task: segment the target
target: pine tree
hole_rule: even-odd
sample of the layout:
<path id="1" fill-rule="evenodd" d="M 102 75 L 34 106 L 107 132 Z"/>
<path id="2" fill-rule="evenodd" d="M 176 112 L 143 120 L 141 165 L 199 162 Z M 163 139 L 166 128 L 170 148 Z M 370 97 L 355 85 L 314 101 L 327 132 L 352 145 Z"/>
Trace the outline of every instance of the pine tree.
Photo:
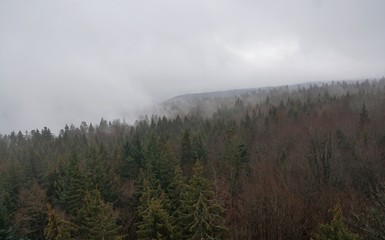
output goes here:
<path id="1" fill-rule="evenodd" d="M 194 211 L 193 214 L 193 223 L 188 230 L 193 234 L 189 239 L 193 240 L 210 239 L 216 239 L 216 231 L 214 228 L 217 226 L 212 226 L 213 217 L 220 217 L 216 212 L 214 216 L 211 210 L 214 210 L 213 206 L 209 207 L 209 203 L 207 198 L 201 193 L 198 198 L 196 202 L 192 207 Z"/>
<path id="2" fill-rule="evenodd" d="M 75 215 L 79 207 L 79 203 L 81 203 L 85 193 L 90 187 L 89 181 L 84 173 L 82 173 L 79 167 L 79 162 L 77 154 L 73 152 L 69 160 L 63 168 L 61 168 L 61 175 L 57 183 L 56 189 L 57 189 L 58 200 L 60 204 L 66 212 L 72 216 Z"/>
<path id="3" fill-rule="evenodd" d="M 134 161 L 137 166 L 138 164 L 139 169 L 142 168 L 144 168 L 146 164 L 145 161 L 144 152 L 141 140 L 140 141 L 140 137 L 138 134 L 134 134 L 129 150 L 129 155 Z"/>
<path id="4" fill-rule="evenodd" d="M 71 238 L 71 232 L 75 231 L 74 230 L 74 227 L 70 222 L 63 219 L 53 210 L 50 204 L 47 205 L 48 211 L 48 221 L 47 225 L 44 230 L 44 235 L 46 240 L 69 240 L 74 238 Z"/>
<path id="5" fill-rule="evenodd" d="M 120 155 L 120 166 L 119 171 L 121 176 L 126 179 L 131 180 L 133 180 L 137 178 L 139 173 L 140 167 L 138 162 L 134 159 L 133 154 L 134 150 L 134 146 L 131 142 L 127 141 L 122 147 Z"/>
<path id="6" fill-rule="evenodd" d="M 146 210 L 148 206 L 150 201 L 154 196 L 153 186 L 151 184 L 150 186 L 150 181 L 146 178 L 145 177 L 142 181 L 140 188 L 140 191 L 137 192 L 141 194 L 140 195 L 136 197 L 138 198 L 136 209 L 139 215 L 140 215 L 140 213 L 145 211 Z M 143 173 L 140 174 L 143 176 Z"/>
<path id="7" fill-rule="evenodd" d="M 168 240 L 173 239 L 173 232 L 172 227 L 170 221 L 170 217 L 166 210 L 164 210 L 163 203 L 161 198 L 157 199 L 152 199 L 150 200 L 146 209 L 139 213 L 143 221 L 138 222 L 137 225 L 138 230 L 137 231 L 138 239 L 141 240 L 153 239 L 160 240 Z"/>
<path id="8" fill-rule="evenodd" d="M 74 221 L 77 227 L 76 234 L 76 239 L 122 239 L 122 235 L 120 233 L 120 226 L 117 224 L 118 216 L 117 212 L 114 211 L 112 205 L 103 201 L 100 192 L 97 190 L 91 190 L 93 191 L 88 191 L 84 197 L 84 200 L 82 206 L 78 211 Z"/>
<path id="9" fill-rule="evenodd" d="M 113 169 L 107 161 L 108 159 L 108 154 L 104 144 L 100 144 L 97 152 L 95 148 L 91 147 L 87 155 L 87 168 L 90 180 L 93 188 L 98 189 L 101 193 L 104 200 L 108 202 L 114 202 L 118 199 L 119 191 L 117 188 L 114 180 Z"/>
<path id="10" fill-rule="evenodd" d="M 194 163 L 195 159 L 193 159 L 193 155 L 192 151 L 190 134 L 189 130 L 185 130 L 185 131 L 182 138 L 181 145 L 181 166 L 183 170 L 183 171 L 186 175 L 190 175 L 191 173 L 191 169 Z"/>
<path id="11" fill-rule="evenodd" d="M 151 198 L 155 196 L 157 197 L 160 195 L 159 188 L 159 184 L 157 180 L 155 178 L 151 167 L 148 167 L 146 171 L 142 170 L 140 171 L 139 176 L 135 183 L 135 190 L 131 199 L 131 207 L 136 214 L 135 213 L 136 217 L 135 223 L 136 222 L 142 221 L 138 213 L 142 211 L 147 208 L 148 205 Z"/>
<path id="12" fill-rule="evenodd" d="M 204 145 L 201 135 L 197 135 L 199 136 L 194 136 L 192 140 L 192 155 L 193 159 L 198 160 L 204 162 L 206 162 L 207 158 L 207 151 Z"/>
<path id="13" fill-rule="evenodd" d="M 186 217 L 190 223 L 187 227 L 189 234 L 187 239 L 195 240 L 202 239 L 215 239 L 222 238 L 223 236 L 228 230 L 223 224 L 224 221 L 221 215 L 223 213 L 223 209 L 215 201 L 215 194 L 212 190 L 212 187 L 208 179 L 203 176 L 203 165 L 199 162 L 197 162 L 194 167 L 193 175 L 189 185 L 190 185 L 191 189 L 187 194 L 186 201 L 189 211 Z"/>
<path id="14" fill-rule="evenodd" d="M 167 141 L 166 139 L 161 136 L 159 139 L 159 144 L 161 151 L 159 157 L 156 162 L 157 163 L 154 167 L 155 172 L 156 176 L 159 181 L 162 188 L 163 189 L 167 189 L 170 184 L 171 183 L 174 176 L 174 170 L 177 163 L 175 156 L 173 156 L 172 151 L 170 145 Z"/>
<path id="15" fill-rule="evenodd" d="M 248 159 L 246 146 L 243 143 L 240 138 L 236 133 L 237 129 L 237 126 L 235 122 L 231 122 L 228 130 L 226 138 L 224 151 L 223 162 L 221 163 L 223 170 L 227 173 L 226 176 L 229 185 L 229 189 L 231 196 L 232 204 L 235 204 L 235 200 L 239 191 L 241 190 L 241 183 L 240 185 L 241 176 L 245 175 L 248 169 Z"/>
<path id="16" fill-rule="evenodd" d="M 141 189 L 141 195 L 139 199 L 138 206 L 136 207 L 138 216 L 135 223 L 137 230 L 138 239 L 172 239 L 172 229 L 170 217 L 167 211 L 166 197 L 159 184 L 155 185 L 150 181 L 148 179 L 144 178 Z"/>
<path id="17" fill-rule="evenodd" d="M 168 193 L 169 205 L 168 211 L 171 217 L 171 221 L 174 231 L 174 235 L 175 239 L 179 239 L 181 240 L 186 238 L 184 237 L 188 234 L 187 227 L 190 223 L 188 217 L 186 217 L 188 213 L 188 208 L 185 201 L 184 197 L 189 190 L 186 181 L 185 177 L 183 176 L 181 168 L 178 165 L 175 170 L 174 177 L 168 189 Z"/>

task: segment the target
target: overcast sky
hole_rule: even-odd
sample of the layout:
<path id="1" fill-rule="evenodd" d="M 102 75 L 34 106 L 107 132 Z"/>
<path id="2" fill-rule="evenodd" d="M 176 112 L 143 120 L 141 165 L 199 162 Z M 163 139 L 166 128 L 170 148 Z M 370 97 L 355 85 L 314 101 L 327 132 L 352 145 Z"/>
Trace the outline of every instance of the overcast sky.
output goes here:
<path id="1" fill-rule="evenodd" d="M 381 0 L 217 0 L 142 0 L 138 1 L 120 0 L 44 0 L 0 0 L 0 133 L 22 130 L 40 129 L 45 126 L 57 131 L 67 123 L 79 125 L 81 121 L 99 123 L 101 116 L 111 120 L 119 118 L 133 120 L 140 109 L 174 96 L 187 93 L 288 84 L 312 81 L 372 78 L 381 78 L 385 73 L 385 1 Z"/>

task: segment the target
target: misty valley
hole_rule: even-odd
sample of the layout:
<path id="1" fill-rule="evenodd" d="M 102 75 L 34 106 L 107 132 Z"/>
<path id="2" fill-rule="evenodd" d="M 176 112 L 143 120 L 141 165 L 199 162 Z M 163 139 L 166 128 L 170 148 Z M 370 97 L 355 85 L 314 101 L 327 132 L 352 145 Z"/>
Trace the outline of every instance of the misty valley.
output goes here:
<path id="1" fill-rule="evenodd" d="M 98 124 L 83 122 L 79 125 L 68 124 L 57 135 L 47 127 L 24 132 L 19 131 L 0 135 L 0 240 L 23 239 L 167 239 L 171 240 L 226 239 L 311 239 L 316 240 L 385 239 L 385 78 L 377 80 L 324 82 L 264 88 L 182 95 L 161 103 L 156 114 L 143 116 L 133 124 L 118 120 L 109 121 L 103 118 Z"/>

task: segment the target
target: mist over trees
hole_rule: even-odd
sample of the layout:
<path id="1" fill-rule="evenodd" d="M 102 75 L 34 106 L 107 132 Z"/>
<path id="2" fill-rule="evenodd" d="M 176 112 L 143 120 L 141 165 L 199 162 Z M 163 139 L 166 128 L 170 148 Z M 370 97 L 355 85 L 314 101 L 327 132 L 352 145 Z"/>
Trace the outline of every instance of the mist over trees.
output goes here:
<path id="1" fill-rule="evenodd" d="M 78 126 L 65 126 L 56 137 L 48 128 L 0 136 L 0 239 L 385 239 L 385 79 L 352 83 L 341 82 L 292 87 L 277 87 L 230 97 L 225 101 L 218 97 L 195 100 L 189 109 L 179 109 L 178 104 L 172 103 L 174 111 L 165 116 L 157 115 L 142 118 L 132 125 L 116 120 L 111 122 L 103 119 L 96 125 L 82 123 Z M 210 102 L 209 110 L 203 106 Z"/>

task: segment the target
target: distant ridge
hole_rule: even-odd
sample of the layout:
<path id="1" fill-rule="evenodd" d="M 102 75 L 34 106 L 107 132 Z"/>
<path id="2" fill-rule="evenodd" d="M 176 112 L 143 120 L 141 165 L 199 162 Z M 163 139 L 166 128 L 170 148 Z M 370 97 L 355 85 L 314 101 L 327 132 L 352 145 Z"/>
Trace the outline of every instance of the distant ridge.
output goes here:
<path id="1" fill-rule="evenodd" d="M 254 92 L 262 88 L 248 88 L 246 89 L 237 89 L 218 91 L 206 92 L 194 93 L 190 93 L 176 96 L 165 101 L 163 102 L 166 103 L 172 101 L 184 99 L 186 100 L 189 99 L 204 98 L 211 97 L 209 98 L 222 97 L 227 97 L 241 94 L 250 93 Z"/>
<path id="2" fill-rule="evenodd" d="M 224 105 L 230 106 L 234 104 L 237 99 L 241 100 L 245 104 L 256 104 L 266 100 L 266 98 L 272 94 L 284 94 L 282 93 L 290 94 L 290 92 L 300 89 L 309 89 L 310 87 L 327 85 L 332 88 L 329 89 L 331 94 L 338 94 L 344 90 L 340 89 L 343 84 L 340 83 L 352 84 L 362 82 L 369 79 L 361 79 L 359 80 L 342 80 L 328 81 L 306 82 L 297 84 L 262 87 L 254 88 L 234 89 L 217 91 L 194 93 L 190 93 L 176 96 L 160 103 L 155 111 L 159 115 L 165 115 L 170 117 L 178 115 L 183 116 L 192 113 L 198 113 L 206 116 L 210 116 L 219 108 Z M 332 87 L 332 85 L 339 85 L 339 87 Z"/>
<path id="3" fill-rule="evenodd" d="M 289 90 L 295 90 L 299 88 L 303 88 L 307 89 L 313 86 L 321 86 L 325 84 L 335 84 L 344 82 L 349 84 L 357 82 L 363 82 L 369 79 L 359 79 L 357 80 L 340 80 L 326 81 L 306 82 L 297 84 L 285 85 L 269 86 L 265 87 L 247 88 L 235 89 L 216 91 L 205 92 L 191 93 L 184 94 L 173 97 L 162 102 L 161 104 L 166 104 L 171 102 L 183 100 L 184 101 L 200 99 L 207 98 L 223 98 L 235 96 L 239 96 L 243 94 L 251 94 L 257 92 L 266 91 L 264 90 L 280 89 L 285 88 Z M 374 78 L 370 80 L 375 80 Z"/>

